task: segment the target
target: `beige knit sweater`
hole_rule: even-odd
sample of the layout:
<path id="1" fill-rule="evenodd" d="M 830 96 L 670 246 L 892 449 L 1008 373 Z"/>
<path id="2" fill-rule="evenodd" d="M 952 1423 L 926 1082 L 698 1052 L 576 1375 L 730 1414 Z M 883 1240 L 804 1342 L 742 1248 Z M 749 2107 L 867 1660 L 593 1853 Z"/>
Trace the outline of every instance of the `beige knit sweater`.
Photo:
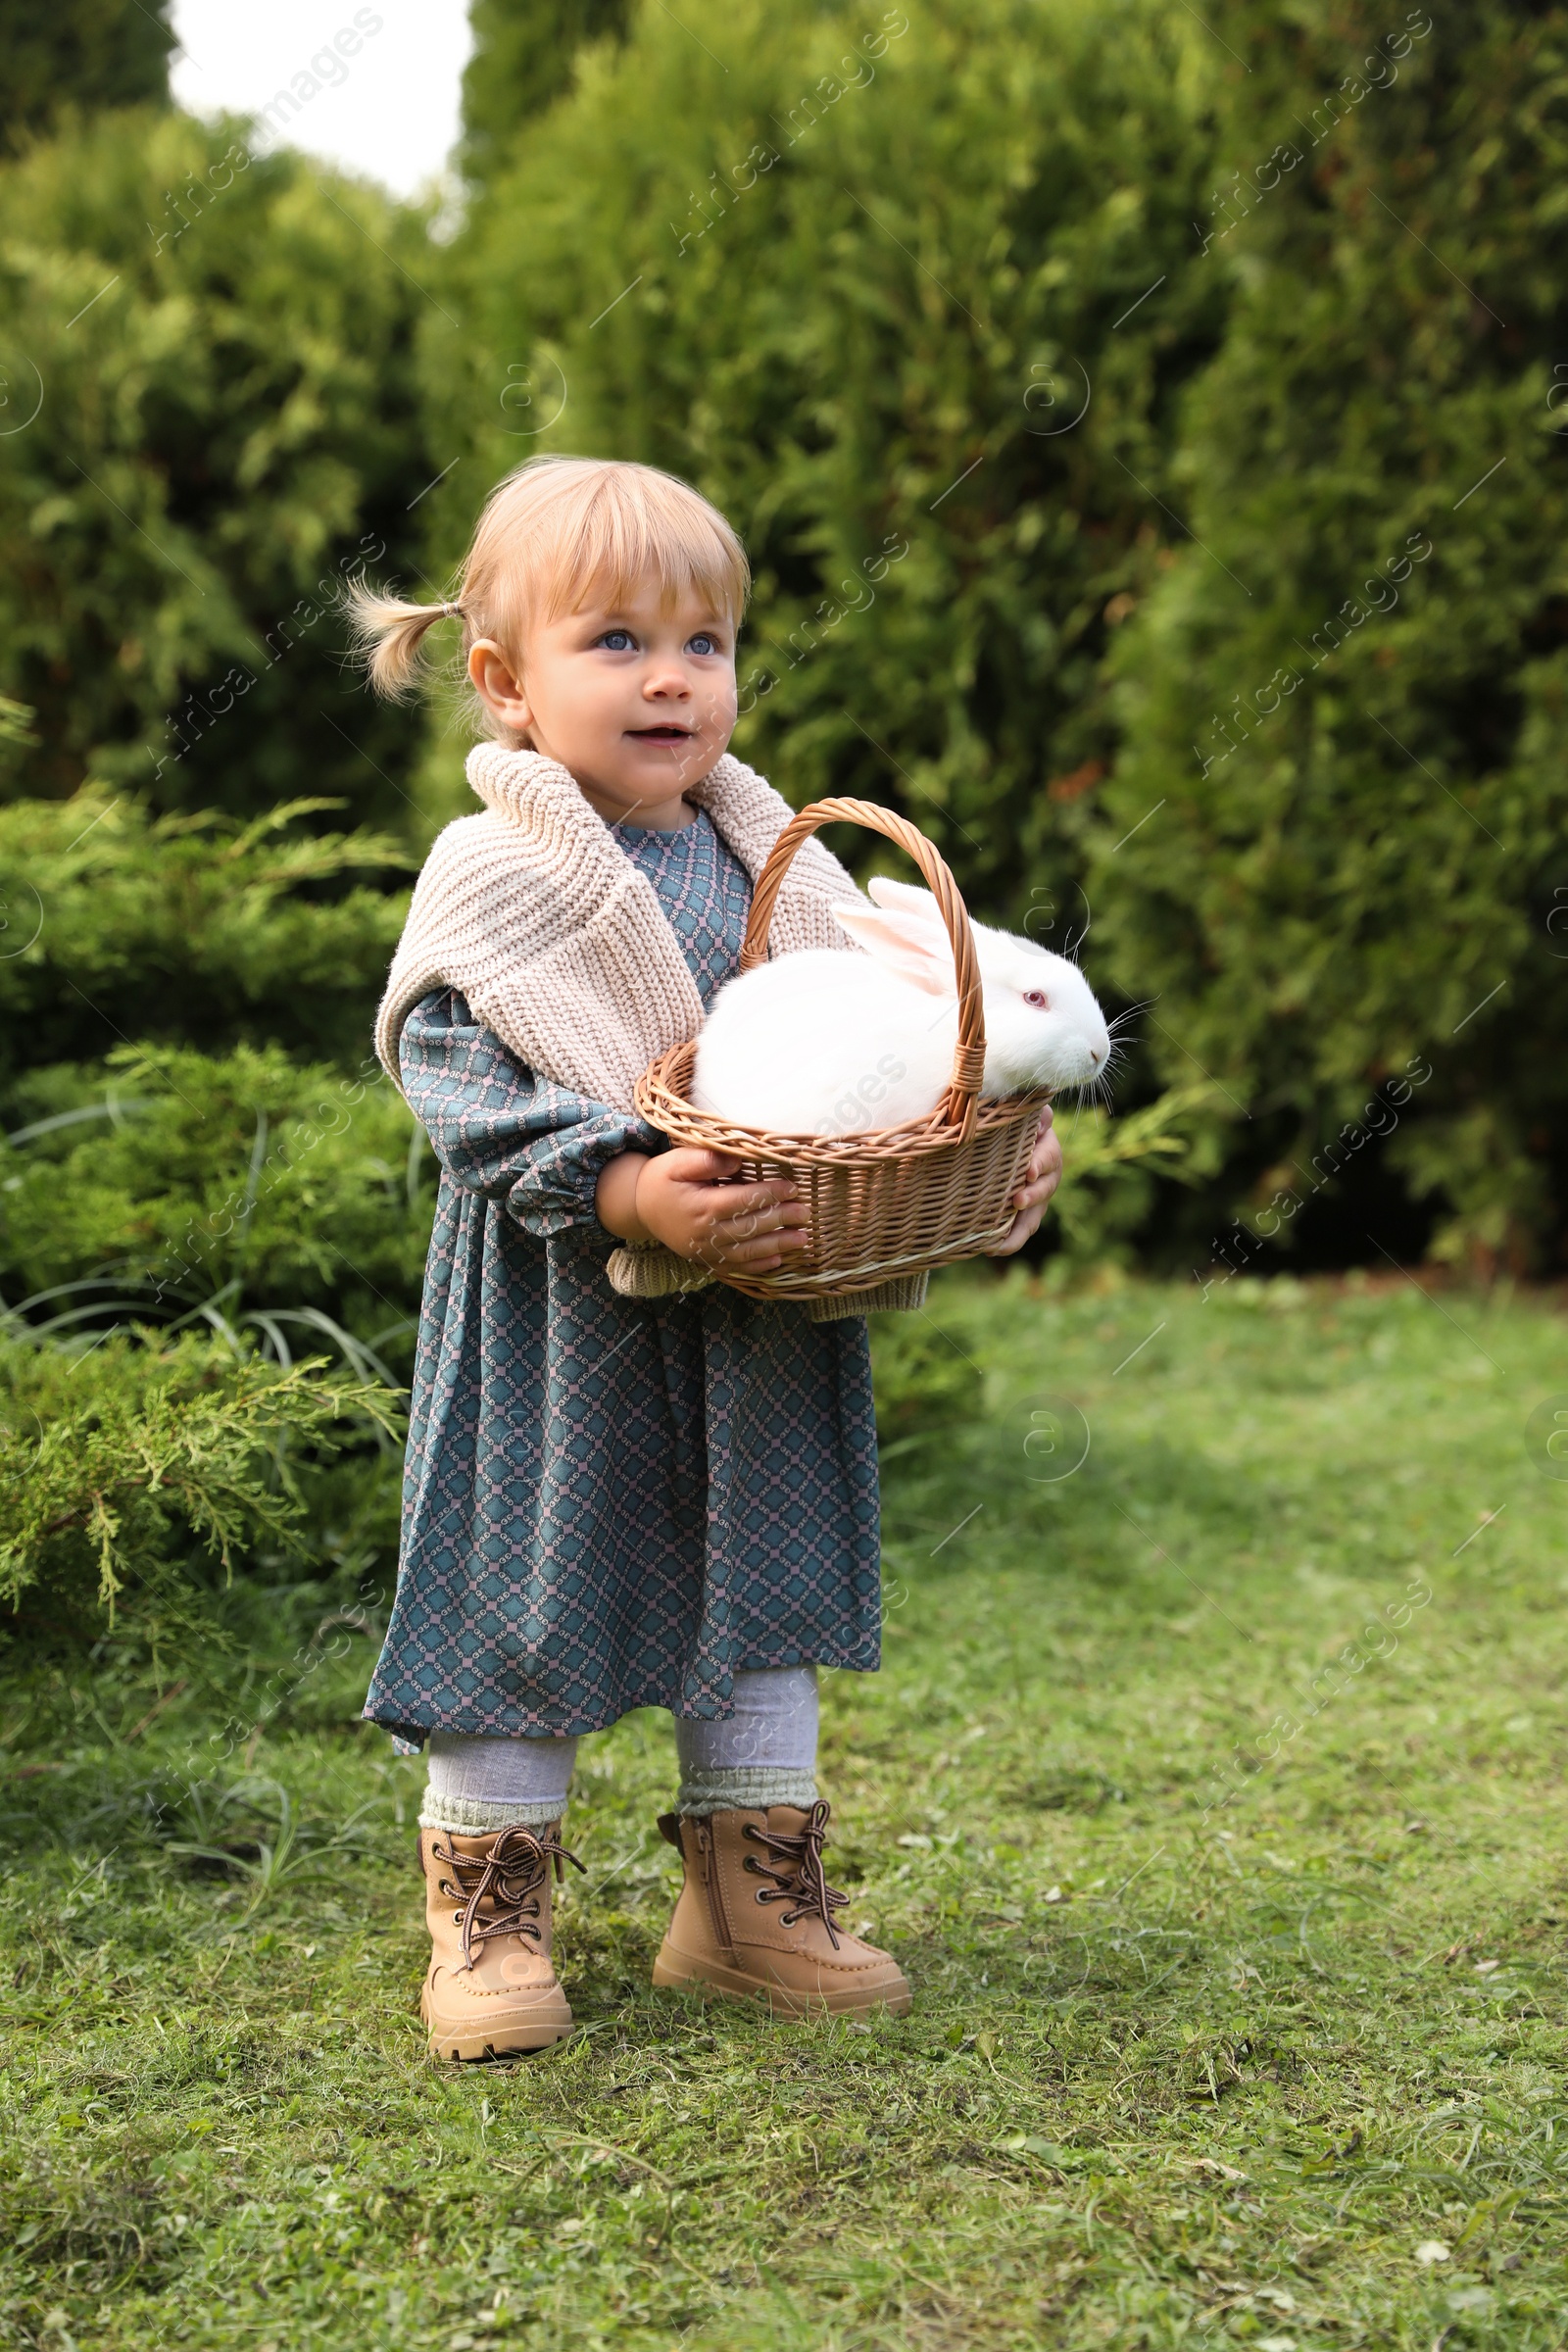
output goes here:
<path id="1" fill-rule="evenodd" d="M 613 1108 L 632 1110 L 634 1082 L 657 1054 L 698 1033 L 702 1004 L 685 958 L 649 880 L 629 861 L 564 767 L 537 754 L 483 743 L 469 754 L 466 774 L 486 812 L 456 820 L 437 837 L 418 879 L 376 1023 L 375 1048 L 390 1078 L 401 1087 L 398 1043 L 407 1014 L 430 991 L 450 986 L 523 1063 L 553 1082 Z M 751 768 L 726 754 L 685 796 L 704 808 L 754 883 L 791 811 L 784 799 Z M 829 909 L 860 896 L 847 871 L 814 837 L 801 845 L 780 891 L 770 932 L 776 953 L 817 948 L 855 952 Z M 648 1295 L 706 1279 L 664 1250 L 615 1253 L 611 1270 L 615 1288 Z"/>

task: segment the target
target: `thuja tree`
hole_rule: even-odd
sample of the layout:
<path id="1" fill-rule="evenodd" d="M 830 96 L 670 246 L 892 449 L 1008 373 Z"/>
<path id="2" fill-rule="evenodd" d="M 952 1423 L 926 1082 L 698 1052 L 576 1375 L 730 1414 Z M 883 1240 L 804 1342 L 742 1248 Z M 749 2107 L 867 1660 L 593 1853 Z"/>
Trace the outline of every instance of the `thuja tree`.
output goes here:
<path id="1" fill-rule="evenodd" d="M 624 33 L 629 0 L 473 0 L 469 12 L 473 48 L 464 74 L 462 163 L 465 173 L 475 184 L 488 184 L 531 128 L 533 120 L 571 87 L 576 53 L 588 43 Z"/>
<path id="2" fill-rule="evenodd" d="M 1344 1248 L 1379 1263 L 1401 1187 L 1446 1254 L 1524 1269 L 1561 1261 L 1568 1125 L 1568 329 L 1559 258 L 1568 23 L 1561 9 L 1472 3 L 1435 11 L 1305 4 L 1281 17 L 1233 6 L 1211 20 L 1236 60 L 1225 68 L 1223 168 L 1189 232 L 1204 269 L 1231 281 L 1227 343 L 1191 401 L 1176 465 L 1194 539 L 1144 604 L 1121 645 L 1126 740 L 1108 787 L 1090 893 L 1123 986 L 1159 999 L 1150 1041 L 1169 1075 L 1208 1069 L 1228 1089 L 1228 1195 L 1250 1232 L 1282 1245 L 1337 1194 Z M 1255 1244 L 1239 1228 L 1222 1255 L 1243 1263 Z"/>
<path id="3" fill-rule="evenodd" d="M 54 0 L 46 9 L 33 0 L 0 0 L 0 150 L 15 151 L 52 124 L 62 111 L 121 107 L 168 98 L 168 59 L 176 39 L 170 24 L 170 0 Z"/>
<path id="4" fill-rule="evenodd" d="M 449 304 L 465 320 L 461 338 L 431 318 L 430 394 L 466 456 L 433 502 L 441 559 L 457 554 L 479 493 L 507 466 L 548 448 L 643 457 L 693 478 L 734 517 L 753 555 L 758 592 L 742 660 L 742 751 L 799 801 L 842 789 L 898 805 L 935 835 L 978 905 L 1062 942 L 1083 929 L 1078 833 L 1114 743 L 1101 677 L 1115 627 L 1156 575 L 1174 527 L 1164 452 L 1175 394 L 1215 348 L 1228 283 L 1197 251 L 1190 223 L 1211 184 L 1203 37 L 1188 17 L 1135 0 L 937 0 L 792 13 L 744 0 L 693 36 L 665 11 L 641 11 L 624 45 L 584 52 L 574 92 L 529 128 L 458 245 Z"/>
<path id="5" fill-rule="evenodd" d="M 367 562 L 407 573 L 419 521 L 418 495 L 441 466 L 428 453 L 409 362 L 423 252 L 420 225 L 373 193 L 288 155 L 252 153 L 243 123 L 212 129 L 175 114 L 125 112 L 40 146 L 0 171 L 0 310 L 6 427 L 0 470 L 0 693 L 33 710 L 29 738 L 0 740 L 0 790 L 64 797 L 90 775 L 173 808 L 216 807 L 249 815 L 303 793 L 342 797 L 360 813 L 405 820 L 412 745 L 406 719 L 376 709 L 344 674 L 338 594 L 347 575 Z"/>

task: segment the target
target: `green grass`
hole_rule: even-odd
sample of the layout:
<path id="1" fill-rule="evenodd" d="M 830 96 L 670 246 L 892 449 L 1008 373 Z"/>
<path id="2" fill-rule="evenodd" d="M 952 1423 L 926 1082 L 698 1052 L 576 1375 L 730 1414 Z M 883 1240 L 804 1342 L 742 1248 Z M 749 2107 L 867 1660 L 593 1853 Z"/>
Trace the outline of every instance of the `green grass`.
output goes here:
<path id="1" fill-rule="evenodd" d="M 937 1296 L 936 1319 L 985 1374 L 983 1418 L 896 1439 L 887 1472 L 887 1643 L 881 1678 L 826 1678 L 824 1786 L 838 1809 L 834 1874 L 916 1984 L 908 2021 L 785 2028 L 649 1991 L 675 1864 L 653 1831 L 671 1785 L 668 1725 L 643 1716 L 586 1744 L 571 1837 L 590 1868 L 565 1898 L 561 1962 L 582 2030 L 557 2051 L 509 2068 L 433 2069 L 414 2007 L 423 1959 L 412 1830 L 420 1775 L 354 1722 L 367 1643 L 311 1675 L 269 1732 L 226 1759 L 188 1694 L 142 1726 L 152 1696 L 100 1668 L 35 1670 L 29 1719 L 5 1758 L 4 2342 L 42 2347 L 662 2347 L 1259 2346 L 1557 2346 L 1568 2315 L 1562 1753 L 1568 1485 L 1543 1475 L 1528 1417 L 1568 1383 L 1555 1305 L 1389 1286 L 1123 1289 L 1062 1300 L 956 1281 Z M 257 1843 L 234 1871 L 178 1852 L 251 1821 Z"/>

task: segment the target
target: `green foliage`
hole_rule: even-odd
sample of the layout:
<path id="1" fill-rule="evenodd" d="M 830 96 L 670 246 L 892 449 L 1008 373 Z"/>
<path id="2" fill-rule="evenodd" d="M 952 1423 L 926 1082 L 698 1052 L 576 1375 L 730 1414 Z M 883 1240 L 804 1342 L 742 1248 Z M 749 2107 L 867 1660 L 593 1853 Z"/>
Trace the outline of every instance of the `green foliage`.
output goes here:
<path id="1" fill-rule="evenodd" d="M 335 591 L 360 563 L 409 582 L 445 568 L 499 471 L 549 446 L 642 454 L 698 479 L 744 528 L 759 574 L 738 744 L 799 799 L 844 789 L 900 805 L 941 842 L 975 906 L 1060 949 L 1082 939 L 1092 978 L 1152 1009 L 1133 1100 L 1212 1079 L 1212 1098 L 1184 1115 L 1186 1208 L 1172 1153 L 1139 1151 L 1064 1194 L 1059 1217 L 1074 1253 L 1197 1244 L 1229 1209 L 1283 1238 L 1329 1137 L 1348 1190 L 1344 1247 L 1370 1253 L 1387 1237 L 1367 1201 L 1429 1202 L 1439 1252 L 1521 1268 L 1555 1263 L 1564 1245 L 1565 1107 L 1563 417 L 1557 270 L 1564 10 L 1472 0 L 1449 12 L 1164 10 L 1146 0 L 920 0 L 904 10 L 740 5 L 718 24 L 611 0 L 479 0 L 465 108 L 472 214 L 450 251 L 370 190 L 160 109 L 88 120 L 0 169 L 6 468 L 0 476 L 0 772 L 6 793 L 63 798 L 99 776 L 126 874 L 92 857 L 56 888 L 19 834 L 0 935 L 0 1060 L 19 1066 L 96 1063 L 125 1034 L 224 1055 L 242 1043 L 353 1064 L 398 912 L 349 858 L 223 911 L 198 838 L 153 837 L 140 808 L 259 814 L 302 787 L 409 831 L 453 759 L 345 679 Z M 0 51 L 92 56 L 85 110 L 126 95 L 107 9 L 0 18 Z M 1409 1066 L 1432 1071 L 1390 1137 L 1360 1152 L 1377 1089 Z M 167 28 L 157 8 L 112 19 L 157 48 Z"/>
<path id="2" fill-rule="evenodd" d="M 364 1388 L 399 1379 L 410 1357 L 433 1191 L 423 1139 L 369 1055 L 369 1019 L 403 906 L 363 879 L 408 858 L 378 835 L 302 833 L 297 819 L 321 814 L 319 803 L 287 805 L 249 824 L 210 812 L 154 818 L 135 798 L 89 786 L 68 803 L 19 802 L 0 809 L 0 865 L 11 953 L 0 960 L 0 1097 L 8 1129 L 0 1144 L 0 1295 L 41 1434 L 67 1447 L 85 1375 L 56 1367 L 55 1348 L 115 1374 L 124 1392 L 116 1444 L 144 1405 L 172 1446 L 182 1416 L 192 1416 L 191 1445 L 205 1447 L 201 1384 L 254 1348 L 272 1364 L 246 1375 L 263 1386 L 306 1351 L 330 1348 Z M 310 1542 L 283 1545 L 277 1561 L 319 1574 L 390 1553 L 396 1463 L 357 1450 L 331 1471 L 311 1470 Z M 102 1338 L 131 1325 L 190 1326 L 222 1336 L 227 1350 L 192 1355 L 202 1382 L 160 1373 L 161 1356 Z M 165 1592 L 163 1640 L 188 1659 L 194 1634 Z M 309 1437 L 320 1384 L 307 1379 L 295 1433 Z M 244 1478 L 235 1492 L 250 1550 L 269 1534 L 264 1515 L 243 1520 Z M 135 1017 L 146 1042 L 104 1049 Z M 223 1439 L 238 1474 L 244 1414 Z M 296 1491 L 275 1505 L 296 1522 Z"/>
<path id="3" fill-rule="evenodd" d="M 759 571 L 739 743 L 800 799 L 838 789 L 895 802 L 936 835 L 975 904 L 1061 948 L 1093 921 L 1091 976 L 1160 1006 L 1147 1028 L 1157 1079 L 1214 1079 L 1189 1213 L 1150 1172 L 1120 1184 L 1127 1235 L 1175 1218 L 1197 1244 L 1221 1212 L 1304 1199 L 1297 1172 L 1407 1066 L 1436 1069 L 1396 1138 L 1356 1164 L 1344 1246 L 1375 1255 L 1372 1200 L 1431 1200 L 1440 1251 L 1528 1267 L 1561 1250 L 1568 961 L 1560 952 L 1565 585 L 1557 272 L 1564 14 L 1471 2 L 1457 14 L 1228 10 L 1211 34 L 1186 12 L 951 6 L 932 0 L 907 14 L 734 12 L 697 40 L 664 11 L 644 11 L 621 52 L 600 51 L 493 181 L 454 258 L 464 343 L 431 321 L 430 397 L 472 450 L 443 489 L 439 543 L 455 554 L 479 491 L 503 466 L 550 445 L 641 454 L 696 478 L 742 525 Z"/>
<path id="4" fill-rule="evenodd" d="M 1568 802 L 1568 443 L 1562 434 L 1563 313 L 1557 255 L 1568 156 L 1560 95 L 1568 55 L 1568 15 L 1479 0 L 1438 13 L 1355 5 L 1269 14 L 1228 5 L 1212 22 L 1240 62 L 1227 71 L 1219 144 L 1225 174 L 1197 225 L 1212 241 L 1197 268 L 1229 288 L 1225 346 L 1191 399 L 1174 469 L 1194 536 L 1122 641 L 1125 741 L 1088 887 L 1120 984 L 1161 997 L 1152 1054 L 1168 1075 L 1209 1069 L 1228 1089 L 1225 1194 L 1241 1207 L 1304 1194 L 1300 1171 L 1412 1056 L 1433 1071 L 1387 1147 L 1387 1164 L 1438 1212 L 1437 1253 L 1522 1268 L 1560 1260 L 1568 1147 L 1568 967 L 1560 928 Z M 1377 1235 L 1363 1216 L 1347 1239 L 1370 1257 Z"/>
<path id="5" fill-rule="evenodd" d="M 401 1359 L 417 1306 L 432 1195 L 423 1136 L 379 1071 L 369 1080 L 293 1061 L 274 1047 L 209 1058 L 191 1050 L 121 1048 L 103 1065 L 61 1065 L 33 1074 L 15 1097 L 26 1121 L 0 1145 L 0 1281 L 9 1304 L 41 1331 L 87 1334 L 120 1317 L 203 1315 L 223 1329 L 250 1323 L 286 1361 L 303 1329 L 315 1345 L 330 1326 L 371 1349 L 390 1343 Z"/>
<path id="6" fill-rule="evenodd" d="M 1080 833 L 1114 738 L 1101 679 L 1113 629 L 1158 574 L 1173 403 L 1222 331 L 1227 281 L 1197 257 L 1189 221 L 1208 184 L 1210 146 L 1202 115 L 1213 48 L 1189 17 L 1135 0 L 965 0 L 790 12 L 746 0 L 693 36 L 676 11 L 642 10 L 624 48 L 587 56 L 575 94 L 530 130 L 453 257 L 461 340 L 434 319 L 425 362 L 432 400 L 468 455 L 440 492 L 444 555 L 457 553 L 481 491 L 501 469 L 548 446 L 658 461 L 698 481 L 743 530 L 758 574 L 737 745 L 799 800 L 842 790 L 899 805 L 938 840 L 981 908 L 1013 916 L 1058 947 L 1082 927 Z"/>
<path id="7" fill-rule="evenodd" d="M 877 1433 L 885 1456 L 890 1446 L 974 1418 L 984 1401 L 981 1372 L 958 1341 L 926 1314 L 890 1313 L 873 1318 L 873 1383 Z"/>
<path id="8" fill-rule="evenodd" d="M 0 743 L 28 744 L 37 741 L 30 729 L 31 712 L 25 707 L 0 695 Z"/>
<path id="9" fill-rule="evenodd" d="M 158 1352 L 118 1338 L 76 1359 L 16 1340 L 0 1343 L 0 1601 L 15 1605 L 33 1587 L 71 1606 L 90 1588 L 112 1622 L 120 1598 L 146 1606 L 181 1636 L 210 1635 L 209 1613 L 200 1607 L 198 1562 L 205 1553 L 231 1575 L 238 1555 L 258 1547 L 300 1555 L 307 1551 L 306 1503 L 286 1447 L 291 1444 L 320 1457 L 338 1451 L 347 1421 L 390 1431 L 395 1422 L 384 1391 L 326 1373 L 318 1358 L 284 1369 L 236 1355 L 208 1340 L 189 1337 Z"/>
<path id="10" fill-rule="evenodd" d="M 193 1674 L 220 1640 L 257 1636 L 241 1602 L 215 1614 L 213 1559 L 250 1587 L 340 1582 L 393 1556 L 397 1503 L 389 1382 L 406 1357 L 428 1223 L 430 1182 L 406 1110 L 369 1064 L 369 1024 L 405 903 L 386 889 L 413 860 L 383 831 L 327 829 L 342 807 L 408 826 L 415 740 L 342 676 L 336 594 L 359 564 L 407 564 L 416 547 L 410 505 L 430 474 L 407 365 L 418 289 L 405 273 L 420 225 L 365 189 L 245 146 L 242 130 L 143 114 L 105 121 L 0 171 L 0 299 L 8 308 L 7 401 L 37 385 L 38 414 L 9 438 L 0 497 L 0 753 L 11 784 L 0 817 L 0 1286 L 6 1305 L 3 1579 L 28 1640 L 97 1640 L 117 1599 L 116 1655 L 173 1654 Z M 300 778 L 325 790 L 283 802 Z M 323 1346 L 349 1367 L 325 1376 Z"/>
<path id="11" fill-rule="evenodd" d="M 64 108 L 104 109 L 168 99 L 168 60 L 176 38 L 169 22 L 170 0 L 57 0 L 45 9 L 34 0 L 0 0 L 0 152 L 16 152 L 32 135 L 49 129 Z"/>
<path id="12" fill-rule="evenodd" d="M 670 1726 L 648 1709 L 582 1744 L 567 1836 L 590 1869 L 562 1898 L 557 1950 L 580 2032 L 514 2067 L 432 2068 L 416 2009 L 428 1948 L 411 1844 L 423 1770 L 356 1719 L 374 1640 L 325 1619 L 315 1653 L 353 1641 L 262 1733 L 267 1693 L 298 1674 L 318 1616 L 260 1626 L 249 1689 L 209 1698 L 101 1657 L 71 1680 L 8 1673 L 0 1932 L 0 2297 L 19 2342 L 126 2352 L 508 2347 L 515 2352 L 1089 2352 L 1379 2345 L 1409 2352 L 1549 2352 L 1561 2339 L 1565 2255 L 1561 1752 L 1563 1486 L 1536 1474 L 1519 1401 L 1561 1387 L 1561 1314 L 1537 1302 L 1289 1282 L 1087 1291 L 1046 1305 L 1018 1279 L 939 1283 L 932 1310 L 984 1369 L 997 1413 L 898 1459 L 887 1480 L 888 1672 L 823 1677 L 824 1787 L 835 1806 L 828 1874 L 915 1984 L 907 2020 L 791 2027 L 649 1988 L 678 1865 L 655 1827 L 675 1784 Z M 1078 1399 L 1095 1441 L 1076 1475 L 1048 1485 L 1030 1416 L 1056 1395 Z"/>
<path id="13" fill-rule="evenodd" d="M 259 813 L 307 784 L 378 818 L 406 819 L 413 744 L 406 717 L 376 707 L 341 674 L 345 633 L 334 604 L 346 576 L 368 561 L 393 573 L 410 568 L 422 514 L 409 510 L 433 473 L 409 362 L 423 246 L 416 218 L 295 156 L 251 154 L 243 123 L 205 126 L 175 114 L 127 113 L 107 118 L 0 171 L 0 310 L 7 316 L 6 395 L 15 416 L 35 402 L 31 422 L 12 426 L 0 480 L 0 691 L 34 708 L 38 748 L 6 751 L 15 791 L 64 797 L 93 773 L 120 789 L 146 788 L 160 805 Z"/>
<path id="14" fill-rule="evenodd" d="M 1163 1179 L 1193 1188 L 1214 1172 L 1211 1112 L 1216 1089 L 1206 1084 L 1175 1088 L 1114 1119 L 1100 1105 L 1062 1107 L 1056 1114 L 1066 1172 L 1051 1208 L 1051 1231 L 1061 1240 L 1062 1272 L 1109 1262 L 1126 1262 L 1150 1216 L 1157 1183 Z"/>
<path id="15" fill-rule="evenodd" d="M 303 833 L 298 819 L 318 819 L 339 803 L 317 801 L 284 805 L 248 824 L 209 811 L 155 816 L 136 797 L 89 784 L 68 802 L 17 801 L 0 810 L 0 1103 L 26 1068 L 98 1057 L 123 1036 L 129 1019 L 141 1038 L 221 1051 L 239 1042 L 276 1042 L 297 1053 L 356 1066 L 368 1056 L 373 1008 L 404 915 L 405 900 L 371 884 L 413 862 L 398 843 L 376 833 Z"/>
<path id="16" fill-rule="evenodd" d="M 481 189 L 492 179 L 516 142 L 517 129 L 552 105 L 570 86 L 577 51 L 588 42 L 624 35 L 629 0 L 473 0 L 469 12 L 473 49 L 463 79 L 463 170 Z"/>

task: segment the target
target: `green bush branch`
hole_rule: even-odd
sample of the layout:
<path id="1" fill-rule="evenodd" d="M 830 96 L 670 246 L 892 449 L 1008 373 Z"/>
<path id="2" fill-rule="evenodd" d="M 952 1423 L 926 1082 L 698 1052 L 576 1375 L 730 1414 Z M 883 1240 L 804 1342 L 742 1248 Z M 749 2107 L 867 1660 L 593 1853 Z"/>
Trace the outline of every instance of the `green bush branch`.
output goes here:
<path id="1" fill-rule="evenodd" d="M 113 1623 L 118 1598 L 129 1587 L 165 1584 L 193 1541 L 231 1575 L 237 1554 L 263 1544 L 299 1556 L 305 1506 L 290 1449 L 323 1460 L 341 1451 L 345 1425 L 395 1433 L 399 1426 L 395 1397 L 387 1391 L 332 1373 L 318 1357 L 282 1370 L 255 1359 L 235 1359 L 209 1341 L 188 1338 L 156 1353 L 121 1338 L 75 1363 L 15 1342 L 0 1348 L 0 1598 L 15 1605 L 30 1586 L 73 1587 L 88 1559 L 96 1573 L 98 1599 Z"/>

